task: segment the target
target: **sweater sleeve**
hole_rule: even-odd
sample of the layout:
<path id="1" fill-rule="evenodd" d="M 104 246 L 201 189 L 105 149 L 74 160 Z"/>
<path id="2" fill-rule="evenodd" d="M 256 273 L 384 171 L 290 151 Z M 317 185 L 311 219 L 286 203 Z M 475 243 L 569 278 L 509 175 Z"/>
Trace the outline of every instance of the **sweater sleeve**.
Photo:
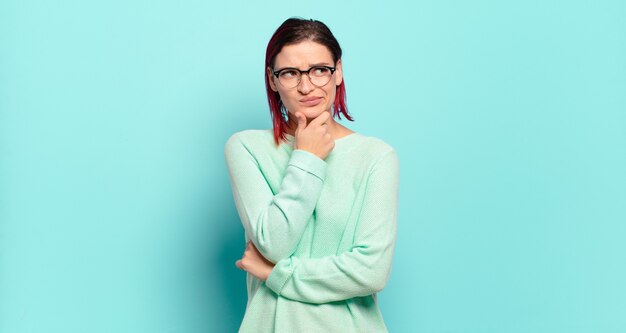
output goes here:
<path id="1" fill-rule="evenodd" d="M 299 241 L 311 216 L 319 198 L 326 173 L 326 162 L 315 155 L 303 150 L 293 150 L 279 189 L 274 195 L 258 164 L 256 159 L 235 133 L 227 142 L 225 146 L 225 157 L 236 207 L 247 236 L 252 241 L 263 256 L 274 263 L 289 256 L 294 252 Z"/>
<path id="2" fill-rule="evenodd" d="M 276 263 L 265 284 L 280 296 L 297 301 L 317 304 L 343 300 L 355 297 L 370 295 L 384 289 L 391 270 L 392 258 L 396 238 L 399 165 L 396 153 L 392 150 L 381 158 L 373 168 L 367 182 L 363 206 L 355 233 L 354 242 L 351 250 L 337 255 L 318 258 L 303 258 L 292 256 Z"/>

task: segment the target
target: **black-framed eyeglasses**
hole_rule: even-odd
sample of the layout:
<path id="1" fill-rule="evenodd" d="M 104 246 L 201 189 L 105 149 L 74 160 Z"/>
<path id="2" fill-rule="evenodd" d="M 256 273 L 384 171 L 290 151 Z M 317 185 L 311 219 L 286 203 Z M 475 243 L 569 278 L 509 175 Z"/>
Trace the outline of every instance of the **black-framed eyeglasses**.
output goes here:
<path id="1" fill-rule="evenodd" d="M 302 70 L 295 68 L 284 68 L 279 70 L 273 71 L 273 75 L 277 77 L 281 85 L 286 88 L 295 88 L 300 82 L 303 74 L 307 74 L 311 83 L 317 87 L 321 87 L 327 84 L 330 80 L 336 69 L 335 67 L 327 66 L 314 66 L 306 70 Z"/>

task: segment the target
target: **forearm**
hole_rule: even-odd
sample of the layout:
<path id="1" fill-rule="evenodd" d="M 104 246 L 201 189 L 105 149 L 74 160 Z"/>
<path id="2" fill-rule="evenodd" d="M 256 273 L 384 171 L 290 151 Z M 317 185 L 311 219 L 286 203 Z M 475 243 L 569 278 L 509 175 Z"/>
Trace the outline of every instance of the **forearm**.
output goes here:
<path id="1" fill-rule="evenodd" d="M 247 235 L 257 247 L 264 257 L 274 263 L 291 255 L 294 251 L 311 217 L 320 195 L 326 171 L 326 163 L 315 155 L 301 150 L 293 150 L 280 186 L 277 192 L 273 194 L 255 160 L 240 142 L 233 138 L 226 144 L 226 158 L 235 204 Z"/>
<path id="2" fill-rule="evenodd" d="M 292 257 L 279 261 L 273 269 L 266 282 L 267 286 L 282 297 L 302 302 L 319 304 L 370 295 L 378 292 L 384 288 L 389 276 L 394 245 L 390 244 L 387 248 L 379 249 L 356 248 L 349 252 L 339 255 L 320 258 L 306 258 Z M 368 253 L 375 250 L 377 253 Z"/>
<path id="3" fill-rule="evenodd" d="M 259 208 L 250 210 L 242 196 L 235 200 L 248 237 L 252 240 L 264 257 L 274 263 L 291 255 L 294 251 L 307 225 L 311 218 L 322 189 L 323 180 L 316 175 L 302 168 L 297 164 L 290 164 L 287 168 L 284 179 L 278 192 Z M 298 161 L 303 158 L 301 156 L 294 160 Z M 295 154 L 299 154 L 296 150 Z"/>

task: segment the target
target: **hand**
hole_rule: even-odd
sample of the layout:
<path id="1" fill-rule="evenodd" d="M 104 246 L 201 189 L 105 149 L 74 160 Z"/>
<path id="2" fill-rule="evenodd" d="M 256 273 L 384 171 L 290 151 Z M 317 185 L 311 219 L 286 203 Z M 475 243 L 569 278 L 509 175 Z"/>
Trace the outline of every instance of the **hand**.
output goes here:
<path id="1" fill-rule="evenodd" d="M 239 268 L 251 274 L 264 282 L 268 277 L 272 270 L 275 265 L 264 257 L 262 255 L 251 241 L 249 241 L 243 254 L 242 259 L 236 261 L 235 265 Z"/>
<path id="2" fill-rule="evenodd" d="M 335 143 L 328 131 L 328 122 L 330 119 L 330 113 L 326 111 L 315 118 L 307 125 L 305 115 L 301 112 L 296 112 L 295 115 L 298 121 L 298 126 L 295 132 L 295 140 L 294 149 L 299 149 L 307 151 L 316 155 L 322 159 L 326 158 L 334 147 Z"/>

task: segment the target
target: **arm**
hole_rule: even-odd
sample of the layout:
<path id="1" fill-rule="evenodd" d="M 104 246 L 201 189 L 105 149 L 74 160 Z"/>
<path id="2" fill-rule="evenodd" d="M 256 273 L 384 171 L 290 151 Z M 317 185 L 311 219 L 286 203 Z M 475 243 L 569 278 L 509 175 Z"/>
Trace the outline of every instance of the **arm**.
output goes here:
<path id="1" fill-rule="evenodd" d="M 285 174 L 278 192 L 274 196 L 254 157 L 235 134 L 227 142 L 225 146 L 225 156 L 230 178 L 235 204 L 247 235 L 251 239 L 263 256 L 272 262 L 276 262 L 291 255 L 294 251 L 311 216 L 319 198 L 326 172 L 326 162 L 315 155 L 306 151 L 297 149 L 292 152 Z"/>
<path id="2" fill-rule="evenodd" d="M 397 207 L 399 166 L 395 151 L 390 151 L 377 162 L 368 179 L 364 203 L 355 233 L 354 244 L 350 251 L 337 255 L 318 258 L 307 258 L 291 257 L 278 261 L 266 280 L 266 285 L 275 292 L 283 297 L 298 301 L 312 303 L 325 303 L 373 294 L 383 289 L 390 273 L 397 228 Z"/>

